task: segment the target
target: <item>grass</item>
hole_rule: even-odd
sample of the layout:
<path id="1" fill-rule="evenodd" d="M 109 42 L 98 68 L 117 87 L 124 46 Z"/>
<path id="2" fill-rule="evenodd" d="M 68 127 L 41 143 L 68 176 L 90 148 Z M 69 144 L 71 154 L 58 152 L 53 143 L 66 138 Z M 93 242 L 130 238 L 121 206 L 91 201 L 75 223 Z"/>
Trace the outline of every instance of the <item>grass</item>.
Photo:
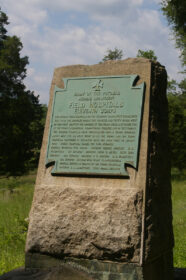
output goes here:
<path id="1" fill-rule="evenodd" d="M 24 258 L 25 242 L 28 223 L 25 219 L 27 219 L 30 208 L 33 195 L 33 190 L 35 179 L 35 173 L 19 178 L 0 179 L 0 275 L 13 269 L 24 265 Z M 177 175 L 173 177 L 172 185 L 173 193 L 172 197 L 173 205 L 173 221 L 175 241 L 174 256 L 174 267 L 186 268 L 186 181 L 185 179 Z"/>
<path id="2" fill-rule="evenodd" d="M 174 267 L 186 268 L 186 180 L 180 179 L 182 180 L 172 180 L 172 192 L 173 212 L 173 220 L 174 236 L 175 240 L 174 257 Z"/>
<path id="3" fill-rule="evenodd" d="M 30 174 L 32 175 L 23 176 L 19 178 L 0 179 L 0 275 L 13 269 L 24 265 L 24 258 L 25 242 L 28 223 L 25 219 L 27 219 L 30 208 L 33 195 L 33 189 L 35 178 L 35 174 Z"/>

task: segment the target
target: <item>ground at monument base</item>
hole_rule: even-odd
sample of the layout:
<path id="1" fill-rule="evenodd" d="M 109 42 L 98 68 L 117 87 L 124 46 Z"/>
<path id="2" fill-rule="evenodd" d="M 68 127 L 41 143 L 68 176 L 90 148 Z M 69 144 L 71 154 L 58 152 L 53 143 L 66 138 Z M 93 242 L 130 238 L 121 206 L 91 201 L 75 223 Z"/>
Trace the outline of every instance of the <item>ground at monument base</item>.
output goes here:
<path id="1" fill-rule="evenodd" d="M 11 271 L 1 276 L 0 275 L 0 280 L 96 280 L 88 276 L 84 273 L 79 271 L 70 269 L 66 267 L 62 267 L 60 268 L 56 268 L 44 270 L 33 269 L 29 269 L 19 268 Z M 176 268 L 175 267 L 174 274 L 174 280 L 185 280 L 186 278 L 186 269 Z M 116 278 L 113 279 L 116 280 Z"/>
<path id="2" fill-rule="evenodd" d="M 57 269 L 66 268 L 70 269 L 70 270 L 84 273 L 88 278 L 86 279 L 103 280 L 168 280 L 173 279 L 172 263 L 170 263 L 171 256 L 171 252 L 167 252 L 167 253 L 161 256 L 157 259 L 153 261 L 142 266 L 136 263 L 126 263 L 110 261 L 105 261 L 93 259 L 74 258 L 68 257 L 62 259 L 54 257 L 47 255 L 35 253 L 26 253 L 25 265 L 27 269 L 50 269 L 56 267 Z"/>

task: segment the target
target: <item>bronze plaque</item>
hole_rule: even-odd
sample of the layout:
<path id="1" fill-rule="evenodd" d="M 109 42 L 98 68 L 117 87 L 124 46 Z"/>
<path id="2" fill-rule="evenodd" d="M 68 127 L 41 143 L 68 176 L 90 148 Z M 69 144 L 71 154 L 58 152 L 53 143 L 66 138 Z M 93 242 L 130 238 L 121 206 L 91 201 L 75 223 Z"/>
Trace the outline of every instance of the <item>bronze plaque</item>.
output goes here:
<path id="1" fill-rule="evenodd" d="M 124 76 L 107 76 L 75 78 L 64 78 L 65 88 L 63 89 L 55 88 L 48 143 L 46 165 L 55 164 L 51 174 L 75 174 L 98 175 L 125 176 L 128 175 L 124 164 L 129 164 L 137 168 L 138 155 L 144 91 L 145 83 L 135 86 L 133 85 L 138 77 L 137 75 L 126 75 Z"/>

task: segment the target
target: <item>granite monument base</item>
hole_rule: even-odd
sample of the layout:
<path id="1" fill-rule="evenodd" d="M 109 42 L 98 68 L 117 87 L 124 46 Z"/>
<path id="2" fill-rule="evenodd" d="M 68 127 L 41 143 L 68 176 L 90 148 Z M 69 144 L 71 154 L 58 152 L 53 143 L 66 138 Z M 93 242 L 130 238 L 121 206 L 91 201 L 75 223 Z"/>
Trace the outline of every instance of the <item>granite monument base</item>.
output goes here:
<path id="1" fill-rule="evenodd" d="M 123 263 L 108 261 L 104 261 L 93 259 L 94 260 L 71 258 L 67 257 L 63 259 L 53 257 L 36 253 L 26 253 L 26 268 L 44 269 L 66 267 L 82 272 L 87 276 L 87 280 L 136 280 L 168 280 L 173 279 L 172 258 L 172 252 L 167 252 L 167 253 L 154 260 L 153 262 L 145 264 L 144 266 L 139 266 L 139 264 L 131 263 Z M 77 280 L 79 279 L 77 273 Z"/>

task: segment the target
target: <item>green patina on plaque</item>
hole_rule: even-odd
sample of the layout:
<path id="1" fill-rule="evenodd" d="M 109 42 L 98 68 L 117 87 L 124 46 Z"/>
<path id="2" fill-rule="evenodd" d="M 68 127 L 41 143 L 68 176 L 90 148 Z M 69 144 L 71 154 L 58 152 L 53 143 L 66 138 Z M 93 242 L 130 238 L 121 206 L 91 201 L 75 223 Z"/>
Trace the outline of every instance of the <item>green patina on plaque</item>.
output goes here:
<path id="1" fill-rule="evenodd" d="M 123 76 L 103 76 L 76 78 L 64 78 L 65 89 L 55 88 L 53 104 L 48 143 L 46 165 L 53 164 L 52 174 L 75 174 L 98 175 L 127 176 L 126 163 L 137 168 L 140 133 L 143 103 L 143 99 L 145 84 L 134 85 L 139 76 L 136 75 L 127 75 Z"/>

